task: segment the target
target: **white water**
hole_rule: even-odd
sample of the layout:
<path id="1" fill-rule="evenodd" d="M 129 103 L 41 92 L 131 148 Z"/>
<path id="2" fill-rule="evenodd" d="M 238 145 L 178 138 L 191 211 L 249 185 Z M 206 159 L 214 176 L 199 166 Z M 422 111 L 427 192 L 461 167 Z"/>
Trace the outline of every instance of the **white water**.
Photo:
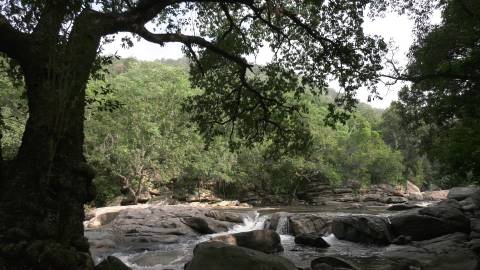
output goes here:
<path id="1" fill-rule="evenodd" d="M 256 230 L 264 229 L 267 216 L 262 216 L 257 212 L 253 215 L 245 215 L 243 218 L 243 224 L 234 225 L 231 229 L 226 232 L 219 233 L 201 236 L 196 239 L 191 239 L 185 242 L 181 243 L 159 245 L 153 250 L 127 254 L 128 253 L 120 252 L 112 254 L 123 261 L 128 266 L 135 270 L 179 270 L 183 269 L 185 263 L 189 261 L 193 254 L 193 248 L 199 243 L 207 241 L 216 236 Z M 151 264 L 149 265 L 139 265 L 135 263 L 138 259 L 143 259 L 143 264 Z"/>
<path id="2" fill-rule="evenodd" d="M 236 225 L 226 232 L 201 236 L 197 238 L 187 239 L 179 243 L 158 245 L 147 251 L 141 251 L 119 252 L 112 254 L 120 259 L 130 267 L 135 270 L 182 270 L 185 264 L 192 259 L 193 252 L 193 248 L 199 243 L 210 240 L 213 237 L 221 235 L 264 229 L 269 216 L 261 216 L 258 212 L 253 215 L 246 215 L 243 219 L 243 224 Z M 323 249 L 296 245 L 294 241 L 294 236 L 289 235 L 290 230 L 287 216 L 282 216 L 279 220 L 276 230 L 280 235 L 282 244 L 284 248 L 284 252 L 278 254 L 289 259 L 298 267 L 309 267 L 311 260 L 321 256 L 369 256 L 375 254 L 380 254 L 391 248 L 394 248 L 394 245 L 387 247 L 380 247 L 365 245 L 339 240 L 332 234 L 322 238 L 331 245 L 329 248 Z"/>
<path id="3" fill-rule="evenodd" d="M 276 231 L 279 235 L 289 235 L 290 233 L 290 224 L 288 216 L 284 215 L 283 215 L 279 218 L 277 226 Z"/>

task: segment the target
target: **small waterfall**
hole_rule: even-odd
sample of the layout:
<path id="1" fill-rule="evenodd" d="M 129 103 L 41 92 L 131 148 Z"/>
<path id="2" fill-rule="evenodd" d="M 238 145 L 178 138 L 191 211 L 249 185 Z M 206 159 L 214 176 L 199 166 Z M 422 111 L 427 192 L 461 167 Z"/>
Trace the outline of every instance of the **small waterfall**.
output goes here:
<path id="1" fill-rule="evenodd" d="M 266 216 L 262 216 L 257 212 L 256 212 L 252 215 L 248 215 L 248 214 L 243 216 L 243 224 L 239 224 L 232 227 L 228 232 L 222 234 L 228 234 L 241 232 L 245 232 L 255 230 L 260 230 L 264 229 L 265 223 L 267 219 L 267 217 Z"/>
<path id="2" fill-rule="evenodd" d="M 280 235 L 289 235 L 291 231 L 290 229 L 290 225 L 289 218 L 287 215 L 283 215 L 279 217 L 278 223 L 276 228 L 276 232 Z"/>

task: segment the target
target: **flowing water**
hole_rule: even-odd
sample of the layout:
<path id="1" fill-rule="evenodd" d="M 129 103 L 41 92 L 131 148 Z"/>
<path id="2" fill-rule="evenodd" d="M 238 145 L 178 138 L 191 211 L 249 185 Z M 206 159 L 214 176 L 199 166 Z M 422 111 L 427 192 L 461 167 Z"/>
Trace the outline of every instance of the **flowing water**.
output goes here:
<path id="1" fill-rule="evenodd" d="M 183 239 L 179 242 L 170 244 L 158 244 L 150 246 L 147 250 L 129 249 L 118 251 L 112 254 L 104 254 L 100 257 L 95 258 L 97 263 L 103 259 L 106 255 L 112 255 L 118 257 L 134 270 L 181 270 L 188 261 L 191 260 L 193 253 L 193 248 L 199 243 L 210 240 L 214 236 L 248 231 L 262 229 L 268 227 L 268 220 L 271 213 L 282 211 L 289 212 L 319 212 L 311 209 L 267 209 L 263 208 L 255 212 L 255 215 L 244 215 L 243 224 L 234 226 L 227 232 L 201 236 Z M 277 254 L 287 258 L 293 262 L 299 267 L 308 267 L 312 260 L 320 256 L 339 256 L 356 258 L 361 257 L 371 257 L 376 255 L 380 255 L 386 251 L 397 248 L 394 244 L 387 247 L 381 247 L 370 245 L 364 245 L 336 239 L 334 235 L 330 235 L 323 237 L 331 246 L 325 249 L 320 249 L 306 246 L 296 245 L 294 241 L 294 236 L 290 235 L 291 231 L 287 214 L 280 217 L 276 231 L 280 234 L 284 252 Z M 333 215 L 337 216 L 341 215 L 360 214 L 362 212 L 334 212 L 326 211 L 324 215 Z M 367 212 L 370 214 L 385 215 L 384 209 Z M 381 265 L 381 260 L 373 263 Z"/>

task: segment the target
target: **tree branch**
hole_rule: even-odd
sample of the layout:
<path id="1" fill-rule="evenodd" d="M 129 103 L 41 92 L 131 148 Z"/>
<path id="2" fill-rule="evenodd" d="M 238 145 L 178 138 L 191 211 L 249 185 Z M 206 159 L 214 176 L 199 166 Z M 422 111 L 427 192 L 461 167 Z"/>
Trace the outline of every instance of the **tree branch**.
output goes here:
<path id="1" fill-rule="evenodd" d="M 28 35 L 21 32 L 12 27 L 8 21 L 4 16 L 0 14 L 0 52 L 4 53 L 9 57 L 17 61 L 21 64 L 27 62 L 28 58 L 30 46 L 30 41 Z"/>
<path id="2" fill-rule="evenodd" d="M 209 50 L 243 67 L 248 68 L 253 67 L 245 59 L 241 57 L 228 52 L 215 44 L 200 37 L 196 36 L 185 35 L 180 33 L 167 33 L 159 34 L 153 33 L 149 31 L 143 26 L 134 26 L 130 28 L 130 32 L 137 34 L 144 39 L 153 43 L 156 43 L 162 46 L 166 43 L 175 42 L 182 43 L 188 47 L 192 45 L 192 44 L 200 46 Z"/>
<path id="3" fill-rule="evenodd" d="M 139 0 L 135 7 L 134 7 L 125 12 L 119 14 L 111 13 L 99 13 L 99 17 L 102 21 L 101 25 L 103 29 L 102 31 L 105 35 L 123 31 L 130 31 L 129 28 L 133 25 L 144 25 L 160 13 L 167 7 L 176 4 L 193 2 L 198 3 L 221 3 L 238 4 L 253 5 L 253 0 L 226 0 L 222 1 L 216 0 L 169 0 L 165 1 L 151 0 Z"/>

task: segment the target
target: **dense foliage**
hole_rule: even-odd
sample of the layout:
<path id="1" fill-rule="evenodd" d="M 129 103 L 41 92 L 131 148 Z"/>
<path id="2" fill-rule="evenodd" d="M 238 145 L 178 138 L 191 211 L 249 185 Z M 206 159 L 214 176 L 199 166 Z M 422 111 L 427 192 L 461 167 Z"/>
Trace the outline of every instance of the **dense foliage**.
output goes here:
<path id="1" fill-rule="evenodd" d="M 480 30 L 478 26 L 480 10 L 480 1 L 442 1 L 440 6 L 442 13 L 442 21 L 437 25 L 433 25 L 418 34 L 417 41 L 411 49 L 410 57 L 411 61 L 403 77 L 414 82 L 411 87 L 403 89 L 400 94 L 401 103 L 397 106 L 404 121 L 404 126 L 408 127 L 414 138 L 416 133 L 420 141 L 419 145 L 430 159 L 441 164 L 440 168 L 444 185 L 459 185 L 480 180 L 480 140 L 478 135 L 480 131 L 480 109 L 478 105 L 480 100 Z"/>
<path id="2" fill-rule="evenodd" d="M 403 158 L 400 153 L 387 146 L 382 139 L 378 127 L 381 112 L 362 105 L 358 113 L 344 125 L 337 125 L 336 129 L 325 126 L 324 120 L 328 112 L 328 105 L 336 94 L 332 92 L 327 96 L 319 96 L 308 93 L 302 94 L 301 103 L 310 111 L 304 120 L 311 136 L 309 147 L 302 152 L 276 152 L 272 141 L 256 144 L 251 147 L 240 147 L 234 152 L 230 151 L 229 136 L 219 135 L 207 144 L 200 134 L 197 124 L 191 120 L 194 116 L 181 108 L 189 98 L 202 93 L 190 86 L 186 66 L 174 63 L 169 65 L 159 62 L 143 62 L 130 59 L 116 61 L 110 68 L 105 81 L 94 81 L 88 85 L 89 104 L 86 116 L 86 142 L 85 149 L 90 163 L 94 165 L 99 173 L 95 181 L 98 189 L 97 204 L 103 204 L 119 194 L 123 181 L 127 180 L 136 192 L 145 187 L 155 189 L 175 179 L 184 183 L 211 180 L 237 186 L 225 196 L 235 196 L 234 192 L 248 188 L 253 188 L 270 193 L 284 193 L 293 195 L 299 184 L 309 180 L 310 173 L 321 172 L 333 184 L 340 184 L 345 181 L 356 180 L 364 184 L 405 181 L 403 175 Z M 6 130 L 3 141 L 6 156 L 18 143 L 22 122 L 10 122 L 10 111 L 18 106 L 5 98 L 1 103 L 5 122 L 12 127 Z M 16 101 L 22 102 L 19 95 Z M 24 113 L 19 119 L 25 119 Z"/>

